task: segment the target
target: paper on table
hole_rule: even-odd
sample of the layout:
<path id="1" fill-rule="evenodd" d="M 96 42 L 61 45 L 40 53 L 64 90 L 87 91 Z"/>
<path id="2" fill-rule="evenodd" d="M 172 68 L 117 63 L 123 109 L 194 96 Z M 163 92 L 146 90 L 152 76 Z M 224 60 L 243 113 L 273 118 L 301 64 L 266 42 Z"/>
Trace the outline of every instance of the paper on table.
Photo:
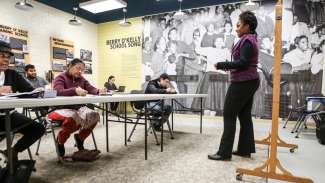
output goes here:
<path id="1" fill-rule="evenodd" d="M 36 94 L 42 92 L 38 90 L 35 90 L 30 92 L 15 93 L 0 93 L 0 97 L 8 97 L 6 98 L 13 97 L 17 97 L 25 95 L 31 95 Z"/>
<path id="2" fill-rule="evenodd" d="M 0 94 L 0 100 L 7 100 L 12 99 L 16 99 L 16 97 L 12 97 L 4 96 Z"/>
<path id="3" fill-rule="evenodd" d="M 109 96 L 113 95 L 113 93 L 108 91 L 109 92 L 101 93 L 100 92 L 99 96 Z"/>

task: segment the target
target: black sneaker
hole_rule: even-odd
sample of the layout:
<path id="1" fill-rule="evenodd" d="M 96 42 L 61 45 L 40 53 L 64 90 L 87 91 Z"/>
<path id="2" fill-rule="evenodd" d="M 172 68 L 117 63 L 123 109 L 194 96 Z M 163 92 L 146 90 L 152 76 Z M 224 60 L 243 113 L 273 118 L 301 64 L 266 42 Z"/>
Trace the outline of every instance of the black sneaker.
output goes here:
<path id="1" fill-rule="evenodd" d="M 162 127 L 160 124 L 157 124 L 153 125 L 154 130 L 159 132 L 163 129 L 161 129 Z"/>
<path id="2" fill-rule="evenodd" d="M 63 157 L 65 154 L 65 149 L 64 144 L 60 144 L 57 139 L 58 152 L 60 157 Z"/>
<path id="3" fill-rule="evenodd" d="M 84 150 L 83 141 L 80 139 L 78 134 L 74 134 L 74 137 L 76 145 L 79 151 L 82 150 Z"/>

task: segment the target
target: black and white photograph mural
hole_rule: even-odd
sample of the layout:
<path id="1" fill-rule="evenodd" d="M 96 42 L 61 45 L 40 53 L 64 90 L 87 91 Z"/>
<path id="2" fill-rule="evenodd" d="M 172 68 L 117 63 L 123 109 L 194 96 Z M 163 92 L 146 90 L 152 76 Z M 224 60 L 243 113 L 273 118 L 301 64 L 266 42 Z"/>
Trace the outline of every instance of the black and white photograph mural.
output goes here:
<path id="1" fill-rule="evenodd" d="M 204 102 L 205 114 L 212 115 L 218 115 L 222 114 L 225 95 L 229 84 L 229 72 L 216 70 L 214 64 L 224 61 L 232 61 L 231 52 L 232 48 L 238 39 L 235 31 L 239 14 L 244 10 L 241 3 L 220 5 L 188 10 L 184 10 L 184 15 L 180 16 L 174 12 L 144 17 L 143 22 L 143 40 L 142 65 L 143 83 L 148 80 L 158 78 L 160 74 L 166 73 L 172 76 L 174 85 L 180 93 L 207 93 L 209 97 Z M 325 46 L 325 0 L 284 0 L 282 45 L 281 98 L 280 116 L 286 116 L 289 108 L 304 105 L 304 100 L 306 96 L 321 94 L 322 84 L 323 65 Z M 259 7 L 253 11 L 257 16 L 258 20 L 257 34 L 260 47 L 259 60 L 261 86 L 255 96 L 255 102 L 252 113 L 257 117 L 266 118 L 271 118 L 272 92 L 272 80 L 274 57 L 274 32 L 275 22 L 274 1 L 264 0 L 259 2 Z M 187 99 L 181 102 L 184 106 L 197 108 L 199 104 L 197 100 Z"/>

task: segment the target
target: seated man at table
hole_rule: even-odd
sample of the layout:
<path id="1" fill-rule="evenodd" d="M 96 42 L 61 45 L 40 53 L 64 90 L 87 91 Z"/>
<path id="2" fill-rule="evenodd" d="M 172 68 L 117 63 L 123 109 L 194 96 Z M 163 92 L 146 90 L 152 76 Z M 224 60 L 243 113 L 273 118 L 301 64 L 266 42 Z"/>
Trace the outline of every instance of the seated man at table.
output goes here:
<path id="1" fill-rule="evenodd" d="M 64 144 L 73 132 L 79 130 L 79 133 L 74 135 L 74 137 L 78 150 L 83 150 L 84 148 L 83 144 L 85 139 L 89 136 L 99 120 L 99 113 L 85 106 L 79 105 L 74 105 L 70 106 L 64 106 L 63 109 L 59 109 L 49 114 L 48 117 L 53 120 L 58 121 L 62 121 L 60 133 L 59 131 L 57 138 L 59 153 L 60 156 L 63 157 L 65 152 Z M 70 63 L 67 70 L 56 77 L 54 81 L 54 88 L 57 92 L 57 96 L 85 96 L 88 94 L 96 95 L 102 93 L 106 93 L 106 89 L 98 89 L 91 85 L 82 75 L 85 69 L 85 64 L 82 60 L 78 59 L 73 59 Z"/>
<path id="2" fill-rule="evenodd" d="M 37 76 L 36 70 L 34 65 L 30 64 L 29 64 L 25 66 L 25 72 L 26 78 L 31 84 L 34 88 L 44 88 L 49 84 L 44 78 Z"/>
<path id="3" fill-rule="evenodd" d="M 19 92 L 29 92 L 34 90 L 34 89 L 29 82 L 25 80 L 23 76 L 18 73 L 14 70 L 8 69 L 10 61 L 10 57 L 14 56 L 11 50 L 10 45 L 6 42 L 0 41 L 0 94 L 12 93 Z M 16 143 L 13 148 L 13 160 L 18 162 L 18 153 L 23 151 L 32 145 L 36 141 L 45 133 L 45 129 L 43 125 L 39 123 L 37 123 L 31 119 L 16 111 L 13 108 L 10 112 L 11 128 L 13 129 L 18 128 L 24 125 L 28 125 L 16 131 L 23 135 Z M 0 130 L 1 132 L 5 131 L 5 115 L 4 110 L 0 110 Z"/>
<path id="4" fill-rule="evenodd" d="M 160 75 L 160 77 L 154 80 L 149 81 L 147 86 L 145 90 L 145 93 L 150 94 L 174 94 L 176 93 L 175 89 L 171 86 L 169 76 L 165 73 L 164 73 Z M 173 109 L 170 105 L 164 104 L 162 108 L 161 101 L 157 100 L 159 101 L 151 101 L 148 103 L 148 107 L 150 111 L 156 112 L 155 111 L 161 114 L 161 120 L 154 121 L 152 125 L 155 130 L 159 131 L 163 123 L 167 121 Z"/>
<path id="5" fill-rule="evenodd" d="M 27 81 L 35 88 L 46 88 L 49 84 L 44 78 L 37 76 L 36 70 L 34 65 L 30 64 L 29 64 L 25 66 L 25 76 Z M 39 112 L 39 115 L 44 116 L 48 113 L 48 107 L 43 107 L 39 108 L 34 108 L 33 111 L 37 112 L 35 113 Z"/>

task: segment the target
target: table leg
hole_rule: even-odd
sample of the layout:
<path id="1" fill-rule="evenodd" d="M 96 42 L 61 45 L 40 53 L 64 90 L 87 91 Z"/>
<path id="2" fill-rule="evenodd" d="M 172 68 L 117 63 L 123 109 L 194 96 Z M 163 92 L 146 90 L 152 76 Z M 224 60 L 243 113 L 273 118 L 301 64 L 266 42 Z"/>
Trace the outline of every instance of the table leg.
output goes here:
<path id="1" fill-rule="evenodd" d="M 125 136 L 124 141 L 124 145 L 127 146 L 127 102 L 125 102 L 124 105 L 124 116 L 125 120 L 124 123 L 125 121 L 124 126 L 124 138 Z"/>
<path id="2" fill-rule="evenodd" d="M 160 143 L 161 147 L 161 152 L 163 152 L 163 136 L 164 130 L 163 126 L 164 128 L 164 123 L 162 123 L 161 128 L 161 145 Z M 162 118 L 165 118 L 164 113 L 164 100 L 162 100 L 161 105 Z"/>
<path id="3" fill-rule="evenodd" d="M 202 134 L 202 126 L 203 112 L 203 99 L 201 96 L 200 101 L 200 134 Z"/>
<path id="4" fill-rule="evenodd" d="M 9 171 L 10 175 L 13 175 L 14 173 L 13 161 L 12 148 L 11 149 L 12 142 L 11 127 L 10 110 L 6 110 L 5 115 L 6 113 L 5 118 L 5 124 L 6 132 L 6 136 L 7 142 L 6 140 L 7 148 L 7 153 L 9 154 L 7 154 L 9 165 Z"/>
<path id="5" fill-rule="evenodd" d="M 172 117 L 171 115 L 172 121 L 171 119 L 172 123 L 172 131 L 174 131 L 174 99 L 172 99 L 171 103 L 172 101 L 172 115 L 171 113 Z"/>
<path id="6" fill-rule="evenodd" d="M 148 156 L 147 149 L 147 132 L 148 134 L 147 129 L 147 104 L 145 104 L 145 116 L 144 114 L 145 118 L 145 160 L 147 160 L 147 154 Z"/>
<path id="7" fill-rule="evenodd" d="M 108 124 L 108 103 L 105 103 L 105 108 L 104 106 L 105 110 L 105 117 L 106 131 L 106 149 L 108 153 L 109 151 L 109 139 Z"/>

